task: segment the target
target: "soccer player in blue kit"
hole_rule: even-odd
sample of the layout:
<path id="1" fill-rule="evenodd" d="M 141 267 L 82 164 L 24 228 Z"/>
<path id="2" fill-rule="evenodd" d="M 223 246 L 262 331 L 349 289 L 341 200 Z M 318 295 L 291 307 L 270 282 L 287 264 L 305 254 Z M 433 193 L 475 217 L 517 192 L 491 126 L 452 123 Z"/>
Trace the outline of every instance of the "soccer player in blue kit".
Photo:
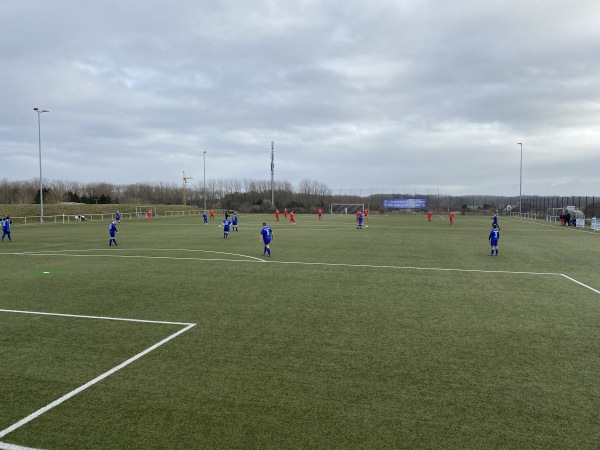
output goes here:
<path id="1" fill-rule="evenodd" d="M 238 231 L 238 217 L 235 213 L 232 217 L 232 230 L 237 231 Z"/>
<path id="2" fill-rule="evenodd" d="M 226 214 L 226 216 L 222 223 L 223 223 L 224 234 L 224 238 L 228 238 L 229 233 L 232 222 L 230 221 L 228 216 Z"/>
<path id="3" fill-rule="evenodd" d="M 260 232 L 261 237 L 260 238 L 260 239 L 264 244 L 263 256 L 266 252 L 270 258 L 271 255 L 270 246 L 270 243 L 273 238 L 273 232 L 271 228 L 265 223 L 262 223 L 263 226 Z"/>
<path id="4" fill-rule="evenodd" d="M 499 226 L 497 214 L 494 214 L 492 225 L 496 225 L 499 230 L 500 228 Z"/>
<path id="5" fill-rule="evenodd" d="M 207 225 L 208 223 L 208 216 L 206 212 L 204 212 L 203 217 L 203 221 L 204 225 Z"/>
<path id="6" fill-rule="evenodd" d="M 495 255 L 498 255 L 498 243 L 500 235 L 500 231 L 497 224 L 493 224 L 493 226 L 491 230 L 488 238 L 490 242 L 491 247 L 491 251 L 490 256 L 493 256 L 495 250 Z"/>
<path id="7" fill-rule="evenodd" d="M 112 221 L 109 226 L 109 231 L 110 237 L 109 242 L 109 246 L 112 246 L 113 241 L 115 245 L 118 245 L 116 239 L 116 234 L 118 231 L 116 227 L 116 225 L 114 221 Z"/>
<path id="8" fill-rule="evenodd" d="M 10 229 L 11 221 L 9 216 L 6 216 L 4 219 L 0 220 L 2 227 L 2 232 L 3 232 L 1 240 L 4 241 L 5 236 L 9 237 L 8 238 L 8 241 L 12 241 L 11 237 L 11 233 Z"/>
<path id="9" fill-rule="evenodd" d="M 357 223 L 358 221 L 357 229 L 362 229 L 363 217 L 363 213 L 361 212 L 359 212 L 357 216 Z"/>

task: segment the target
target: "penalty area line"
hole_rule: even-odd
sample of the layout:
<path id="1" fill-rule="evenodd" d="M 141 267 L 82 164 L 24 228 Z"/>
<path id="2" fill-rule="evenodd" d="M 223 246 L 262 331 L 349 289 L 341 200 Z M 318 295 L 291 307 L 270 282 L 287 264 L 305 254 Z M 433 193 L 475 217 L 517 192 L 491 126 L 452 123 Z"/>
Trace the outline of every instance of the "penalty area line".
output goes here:
<path id="1" fill-rule="evenodd" d="M 122 320 L 136 322 L 140 322 L 181 325 L 186 325 L 185 327 L 158 342 L 95 378 L 36 411 L 5 429 L 0 431 L 0 439 L 12 432 L 23 426 L 66 401 L 85 390 L 94 385 L 127 366 L 161 346 L 187 331 L 197 325 L 193 323 L 188 323 L 149 321 L 130 319 L 124 319 L 89 316 L 81 316 L 61 314 L 40 313 L 44 315 L 50 315 L 70 317 L 92 318 L 110 320 Z M 20 312 L 13 310 L 0 310 L 0 312 Z M 35 314 L 36 313 L 23 311 L 23 313 Z"/>

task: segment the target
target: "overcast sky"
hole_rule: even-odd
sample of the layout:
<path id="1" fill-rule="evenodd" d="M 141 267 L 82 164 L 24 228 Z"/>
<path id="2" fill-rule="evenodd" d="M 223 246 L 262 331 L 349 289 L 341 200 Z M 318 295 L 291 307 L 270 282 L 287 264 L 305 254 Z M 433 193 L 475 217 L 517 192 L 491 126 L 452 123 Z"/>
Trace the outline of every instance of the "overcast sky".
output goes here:
<path id="1" fill-rule="evenodd" d="M 589 0 L 360 0 L 212 0 L 132 1 L 29 0 L 0 2 L 0 179 L 27 180 L 39 178 L 38 117 L 34 107 L 51 111 L 41 115 L 43 179 L 86 182 L 105 181 L 121 184 L 140 182 L 182 183 L 183 171 L 194 179 L 188 182 L 202 184 L 206 150 L 206 179 L 270 179 L 271 140 L 275 142 L 275 179 L 290 181 L 296 188 L 302 179 L 320 181 L 335 191 L 341 189 L 414 191 L 437 190 L 442 194 L 519 195 L 521 142 L 523 146 L 522 195 L 600 195 L 600 2 Z"/>

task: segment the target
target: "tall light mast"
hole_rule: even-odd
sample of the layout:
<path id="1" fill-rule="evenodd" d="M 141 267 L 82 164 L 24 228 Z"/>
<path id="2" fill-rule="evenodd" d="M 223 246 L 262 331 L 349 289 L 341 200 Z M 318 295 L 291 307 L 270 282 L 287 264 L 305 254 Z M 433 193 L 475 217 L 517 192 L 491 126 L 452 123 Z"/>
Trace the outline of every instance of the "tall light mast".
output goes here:
<path id="1" fill-rule="evenodd" d="M 272 141 L 271 144 L 271 202 L 273 208 L 275 206 L 274 197 L 274 141 Z"/>

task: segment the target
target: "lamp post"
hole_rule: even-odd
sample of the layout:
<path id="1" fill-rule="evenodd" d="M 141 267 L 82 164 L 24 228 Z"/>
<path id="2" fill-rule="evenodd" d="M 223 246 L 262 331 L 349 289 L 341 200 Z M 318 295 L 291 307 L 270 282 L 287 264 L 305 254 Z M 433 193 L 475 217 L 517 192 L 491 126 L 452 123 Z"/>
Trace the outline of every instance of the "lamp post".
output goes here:
<path id="1" fill-rule="evenodd" d="M 520 145 L 520 186 L 519 201 L 519 217 L 522 217 L 522 162 L 523 160 L 522 143 L 518 143 L 518 145 Z"/>
<path id="2" fill-rule="evenodd" d="M 204 212 L 206 212 L 206 165 L 205 163 L 206 151 L 203 151 L 203 161 L 204 165 L 203 169 L 204 173 L 203 187 L 204 201 Z"/>
<path id="3" fill-rule="evenodd" d="M 43 191 L 42 172 L 42 168 L 41 145 L 41 114 L 49 111 L 44 109 L 42 110 L 36 107 L 37 108 L 32 109 L 37 112 L 38 118 L 38 132 L 39 154 L 39 173 L 40 171 L 39 179 L 40 201 L 40 223 L 43 224 L 43 214 L 44 216 L 43 207 Z"/>

